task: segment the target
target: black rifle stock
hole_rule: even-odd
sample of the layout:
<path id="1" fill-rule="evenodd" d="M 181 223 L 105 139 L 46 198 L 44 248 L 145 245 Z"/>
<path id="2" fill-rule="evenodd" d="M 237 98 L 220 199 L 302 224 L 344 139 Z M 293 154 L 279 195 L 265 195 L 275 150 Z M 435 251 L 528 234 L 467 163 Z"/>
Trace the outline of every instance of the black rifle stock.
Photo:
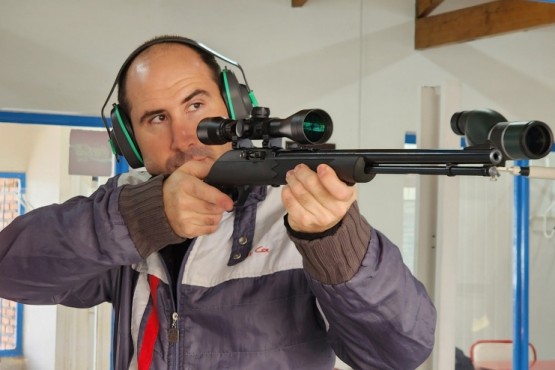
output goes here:
<path id="1" fill-rule="evenodd" d="M 205 181 L 213 185 L 237 186 L 248 185 L 272 185 L 276 186 L 285 184 L 286 173 L 297 165 L 302 163 L 314 170 L 321 164 L 326 164 L 333 168 L 340 179 L 349 184 L 368 182 L 372 180 L 376 174 L 412 174 L 444 175 L 453 176 L 458 175 L 495 176 L 495 166 L 501 163 L 501 153 L 496 149 L 433 150 L 338 150 L 298 149 L 292 150 L 260 148 L 244 148 L 232 150 L 223 154 L 214 164 Z"/>
<path id="2" fill-rule="evenodd" d="M 508 123 L 499 113 L 488 110 L 466 111 L 456 113 L 450 122 L 454 133 L 472 136 L 472 145 L 461 150 L 407 149 L 358 149 L 334 150 L 313 148 L 310 144 L 322 144 L 331 137 L 332 121 L 328 114 L 321 110 L 303 110 L 285 119 L 269 118 L 269 110 L 265 108 L 254 108 L 252 117 L 236 121 L 223 118 L 209 118 L 200 122 L 197 132 L 200 141 L 206 144 L 222 144 L 232 141 L 233 149 L 223 154 L 214 164 L 205 180 L 209 184 L 222 187 L 237 187 L 249 185 L 285 185 L 287 172 L 302 163 L 314 170 L 321 164 L 327 164 L 332 167 L 340 179 L 349 184 L 368 182 L 377 174 L 403 174 L 484 176 L 493 177 L 498 174 L 496 167 L 504 166 L 506 159 L 537 159 L 545 157 L 551 151 L 553 136 L 549 127 L 541 121 L 514 122 Z M 308 148 L 286 149 L 271 146 L 272 140 L 287 137 L 301 144 L 308 144 Z M 243 148 L 238 145 L 239 139 L 263 139 L 262 147 Z"/>

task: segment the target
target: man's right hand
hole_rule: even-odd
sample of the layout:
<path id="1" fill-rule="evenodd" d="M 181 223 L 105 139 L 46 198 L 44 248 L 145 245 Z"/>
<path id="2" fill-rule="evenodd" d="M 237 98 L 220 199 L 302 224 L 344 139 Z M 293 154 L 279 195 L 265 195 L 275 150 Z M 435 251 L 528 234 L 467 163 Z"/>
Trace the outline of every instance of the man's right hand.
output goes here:
<path id="1" fill-rule="evenodd" d="M 180 167 L 169 176 L 164 182 L 162 191 L 165 212 L 170 225 L 175 233 L 184 238 L 191 238 L 212 233 L 217 229 L 224 212 L 233 210 L 233 201 L 230 197 L 214 187 L 207 184 L 203 181 L 212 166 L 207 164 L 211 159 L 200 161 L 191 160 Z"/>

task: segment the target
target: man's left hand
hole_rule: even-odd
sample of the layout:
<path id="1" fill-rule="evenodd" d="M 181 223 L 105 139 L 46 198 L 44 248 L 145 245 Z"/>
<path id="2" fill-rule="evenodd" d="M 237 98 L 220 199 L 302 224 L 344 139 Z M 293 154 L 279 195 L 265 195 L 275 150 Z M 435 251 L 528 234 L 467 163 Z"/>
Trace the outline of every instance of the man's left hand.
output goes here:
<path id="1" fill-rule="evenodd" d="M 288 172 L 286 178 L 287 184 L 282 191 L 282 201 L 288 213 L 288 223 L 293 230 L 305 233 L 317 233 L 326 231 L 340 222 L 356 199 L 357 195 L 356 186 L 349 186 L 338 178 L 335 172 L 330 166 L 323 164 L 319 165 L 316 172 L 312 171 L 309 167 L 304 164 L 300 164 Z"/>

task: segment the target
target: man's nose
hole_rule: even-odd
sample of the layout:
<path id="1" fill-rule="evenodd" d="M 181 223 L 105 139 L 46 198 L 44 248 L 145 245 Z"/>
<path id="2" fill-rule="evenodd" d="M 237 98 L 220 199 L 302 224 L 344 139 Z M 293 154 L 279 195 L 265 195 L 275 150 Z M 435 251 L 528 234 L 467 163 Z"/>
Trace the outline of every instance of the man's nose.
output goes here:
<path id="1" fill-rule="evenodd" d="M 178 120 L 173 122 L 172 123 L 172 149 L 177 150 L 185 150 L 193 146 L 199 142 L 196 131 L 197 124 L 192 123 L 185 120 Z"/>

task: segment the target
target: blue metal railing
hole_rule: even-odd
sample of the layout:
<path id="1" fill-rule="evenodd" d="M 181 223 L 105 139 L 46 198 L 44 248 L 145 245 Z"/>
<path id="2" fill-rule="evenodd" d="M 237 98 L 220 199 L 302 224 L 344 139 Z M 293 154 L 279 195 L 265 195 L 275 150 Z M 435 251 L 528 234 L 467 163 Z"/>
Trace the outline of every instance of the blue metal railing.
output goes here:
<path id="1" fill-rule="evenodd" d="M 529 360 L 528 355 L 529 331 L 529 182 L 529 178 L 524 176 L 515 176 L 514 181 L 514 234 L 513 257 L 513 356 L 513 369 L 518 370 L 523 370 L 528 369 Z M 528 161 L 515 161 L 515 165 L 523 167 L 528 165 Z"/>

